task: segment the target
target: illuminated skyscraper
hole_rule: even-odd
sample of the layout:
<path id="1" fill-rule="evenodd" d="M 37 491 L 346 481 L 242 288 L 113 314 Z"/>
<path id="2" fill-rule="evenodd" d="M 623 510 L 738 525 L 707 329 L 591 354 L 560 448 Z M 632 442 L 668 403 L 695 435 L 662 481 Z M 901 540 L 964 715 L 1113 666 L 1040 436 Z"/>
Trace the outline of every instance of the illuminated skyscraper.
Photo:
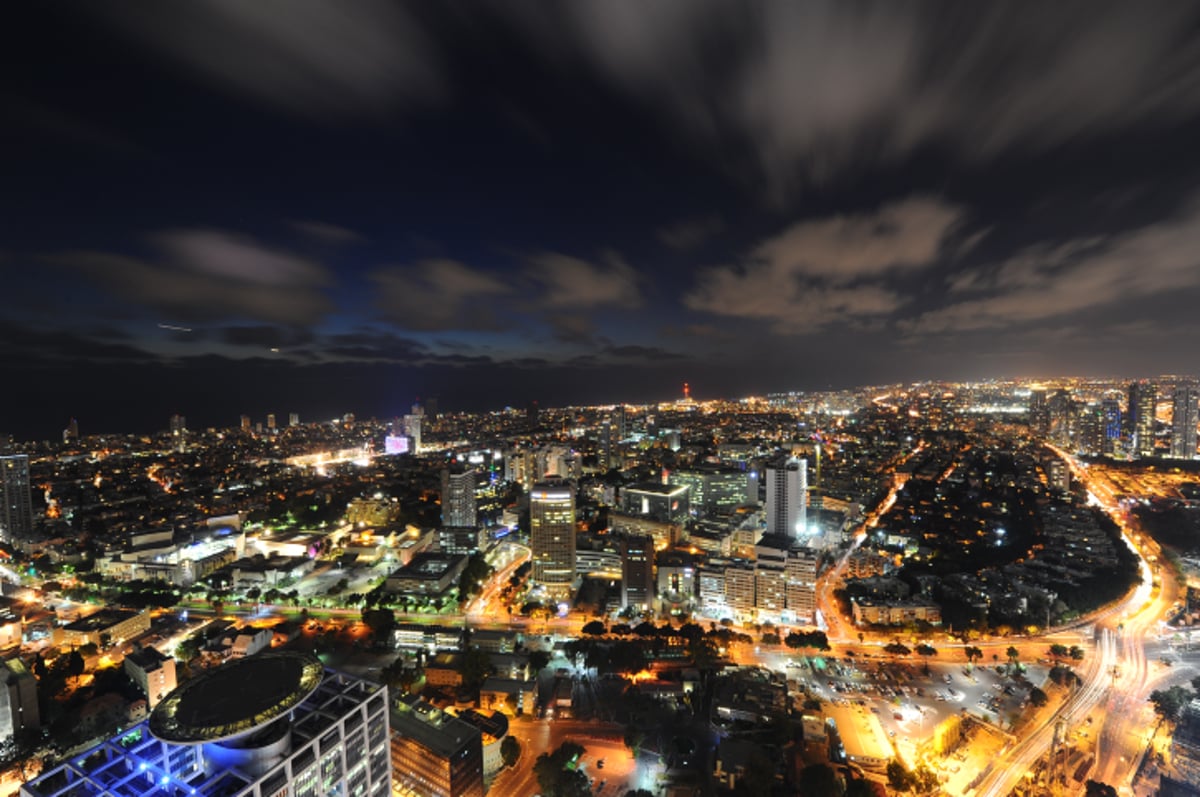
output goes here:
<path id="1" fill-rule="evenodd" d="M 1173 396 L 1173 413 L 1171 443 L 1171 455 L 1177 458 L 1194 459 L 1197 451 L 1197 430 L 1200 396 L 1200 391 L 1195 384 L 1181 384 L 1176 387 Z"/>
<path id="2" fill-rule="evenodd" d="M 1119 399 L 1115 397 L 1103 398 L 1101 405 L 1102 427 L 1102 454 L 1114 454 L 1119 450 L 1121 436 L 1122 418 Z"/>
<path id="3" fill-rule="evenodd" d="M 0 457 L 0 538 L 6 541 L 29 540 L 33 533 L 33 519 L 28 455 L 12 455 Z"/>
<path id="4" fill-rule="evenodd" d="M 530 544 L 532 551 L 532 577 L 535 582 L 544 586 L 553 598 L 562 600 L 570 597 L 575 576 L 576 544 L 574 491 L 570 485 L 561 481 L 549 481 L 534 484 L 530 496 Z"/>
<path id="5" fill-rule="evenodd" d="M 473 527 L 477 525 L 475 491 L 477 479 L 475 471 L 471 469 L 456 472 L 446 468 L 442 472 L 441 514 L 443 527 Z"/>
<path id="6" fill-rule="evenodd" d="M 1153 383 L 1145 381 L 1130 382 L 1128 390 L 1128 429 L 1131 441 L 1131 451 L 1139 457 L 1153 456 L 1155 447 L 1155 410 L 1157 402 L 1157 390 Z"/>
<path id="7" fill-rule="evenodd" d="M 277 429 L 276 422 L 276 416 L 272 413 L 267 415 L 267 419 L 266 426 L 269 431 L 273 432 Z"/>
<path id="8" fill-rule="evenodd" d="M 410 450 L 414 453 L 419 453 L 421 448 L 421 438 L 423 415 L 419 414 L 408 414 L 403 417 L 403 433 L 411 439 Z"/>
<path id="9" fill-rule="evenodd" d="M 244 431 L 251 431 L 251 420 L 250 416 L 246 415 L 242 415 L 240 418 L 240 428 Z"/>
<path id="10" fill-rule="evenodd" d="M 778 459 L 766 467 L 766 533 L 780 535 L 792 538 L 807 536 L 807 460 L 793 457 Z"/>

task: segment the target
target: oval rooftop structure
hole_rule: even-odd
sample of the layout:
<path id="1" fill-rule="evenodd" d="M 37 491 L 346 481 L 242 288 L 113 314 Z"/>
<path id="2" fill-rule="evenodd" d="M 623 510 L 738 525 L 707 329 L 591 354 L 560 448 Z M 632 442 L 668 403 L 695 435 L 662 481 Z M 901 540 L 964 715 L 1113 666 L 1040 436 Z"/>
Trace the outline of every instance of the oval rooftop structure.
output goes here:
<path id="1" fill-rule="evenodd" d="M 236 660 L 205 672 L 182 685 L 167 696 L 152 712 L 149 724 L 151 733 L 160 740 L 180 744 L 198 744 L 229 739 L 251 733 L 285 714 L 309 696 L 321 683 L 324 667 L 318 659 L 308 653 L 286 652 L 266 652 Z"/>

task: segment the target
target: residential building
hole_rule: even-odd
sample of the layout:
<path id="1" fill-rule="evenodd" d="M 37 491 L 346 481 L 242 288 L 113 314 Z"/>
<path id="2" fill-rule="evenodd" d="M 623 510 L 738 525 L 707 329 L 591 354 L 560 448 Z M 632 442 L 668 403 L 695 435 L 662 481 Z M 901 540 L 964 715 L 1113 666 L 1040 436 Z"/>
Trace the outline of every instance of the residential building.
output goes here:
<path id="1" fill-rule="evenodd" d="M 148 708 L 152 709 L 177 687 L 175 659 L 160 653 L 157 649 L 148 646 L 137 648 L 125 656 L 123 664 L 124 671 L 139 687 L 142 694 L 146 697 Z"/>
<path id="2" fill-rule="evenodd" d="M 0 456 L 0 539 L 8 542 L 27 541 L 33 537 L 33 520 L 29 460 L 27 455 L 16 455 Z"/>

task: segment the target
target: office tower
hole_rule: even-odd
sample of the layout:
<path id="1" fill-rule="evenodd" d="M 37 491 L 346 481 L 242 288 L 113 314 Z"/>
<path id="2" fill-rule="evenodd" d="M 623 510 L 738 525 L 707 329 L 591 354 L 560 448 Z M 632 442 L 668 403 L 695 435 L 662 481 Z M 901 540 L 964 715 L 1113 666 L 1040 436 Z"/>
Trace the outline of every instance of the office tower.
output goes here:
<path id="1" fill-rule="evenodd" d="M 611 417 L 615 435 L 618 442 L 625 439 L 628 435 L 627 416 L 627 408 L 623 405 L 618 405 L 614 410 Z"/>
<path id="2" fill-rule="evenodd" d="M 410 451 L 414 453 L 419 453 L 421 446 L 422 423 L 423 417 L 421 414 L 408 414 L 403 417 L 402 425 L 404 434 L 411 439 Z"/>
<path id="3" fill-rule="evenodd" d="M 20 659 L 16 657 L 0 662 L 0 744 L 10 741 L 24 731 L 40 729 L 40 720 L 37 693 L 37 680 Z"/>
<path id="4" fill-rule="evenodd" d="M 1070 450 L 1075 450 L 1078 446 L 1080 437 L 1078 428 L 1079 416 L 1076 402 L 1069 391 L 1061 388 L 1051 396 L 1048 403 L 1049 417 L 1049 425 L 1048 436 L 1051 441 Z"/>
<path id="5" fill-rule="evenodd" d="M 1101 453 L 1110 455 L 1118 452 L 1120 446 L 1122 423 L 1122 418 L 1119 400 L 1115 397 L 1106 397 L 1101 401 L 1102 437 Z"/>
<path id="6" fill-rule="evenodd" d="M 1057 457 L 1048 461 L 1045 466 L 1048 484 L 1051 490 L 1064 493 L 1070 491 L 1070 472 L 1065 462 Z"/>
<path id="7" fill-rule="evenodd" d="M 269 432 L 274 432 L 276 429 L 276 418 L 275 414 L 271 413 L 267 415 L 267 420 L 266 425 Z"/>
<path id="8" fill-rule="evenodd" d="M 1049 432 L 1050 421 L 1049 414 L 1048 395 L 1046 389 L 1036 389 L 1031 391 L 1029 403 L 1029 420 L 1030 426 L 1034 433 L 1041 436 L 1046 436 Z"/>
<path id="9" fill-rule="evenodd" d="M 186 420 L 185 416 L 178 414 L 172 414 L 169 420 L 169 431 L 172 436 L 177 438 L 183 436 L 187 430 Z"/>
<path id="10" fill-rule="evenodd" d="M 1157 401 L 1157 390 L 1153 383 L 1142 380 L 1129 383 L 1128 392 L 1128 429 L 1131 441 L 1131 451 L 1138 457 L 1153 456 L 1155 448 L 1155 412 Z"/>
<path id="11" fill-rule="evenodd" d="M 437 420 L 439 416 L 439 400 L 437 396 L 433 396 L 426 399 L 423 407 L 425 415 L 432 421 Z"/>
<path id="12" fill-rule="evenodd" d="M 293 412 L 289 414 L 289 427 L 295 427 L 300 425 L 300 417 L 298 413 Z"/>
<path id="13" fill-rule="evenodd" d="M 614 461 L 615 447 L 613 423 L 607 419 L 601 424 L 597 454 L 598 467 L 602 472 L 606 472 L 615 467 Z"/>
<path id="14" fill-rule="evenodd" d="M 530 429 L 534 429 L 538 427 L 540 423 L 540 410 L 537 400 L 531 402 L 527 405 L 526 412 L 526 417 L 527 425 Z"/>
<path id="15" fill-rule="evenodd" d="M 1173 396 L 1173 413 L 1171 443 L 1171 456 L 1179 458 L 1194 459 L 1197 451 L 1197 425 L 1200 421 L 1198 405 L 1200 401 L 1200 391 L 1195 384 L 1183 384 L 1176 386 Z"/>
<path id="16" fill-rule="evenodd" d="M 146 719 L 21 786 L 22 797 L 129 795 L 244 795 L 256 797 L 339 795 L 390 797 L 393 788 L 386 687 L 324 668 L 316 657 L 299 652 L 262 652 L 198 674 L 168 695 Z"/>
<path id="17" fill-rule="evenodd" d="M 242 415 L 240 418 L 240 426 L 241 430 L 246 431 L 251 431 L 251 420 L 250 416 L 246 415 Z"/>
<path id="18" fill-rule="evenodd" d="M 28 455 L 0 456 L 0 528 L 0 539 L 7 541 L 29 540 L 33 533 L 33 519 L 29 463 Z"/>
<path id="19" fill-rule="evenodd" d="M 748 476 L 746 472 L 733 468 L 700 465 L 686 470 L 675 471 L 671 476 L 671 481 L 689 488 L 689 506 L 693 514 L 700 516 L 716 513 L 729 513 L 746 503 Z"/>
<path id="20" fill-rule="evenodd" d="M 396 783 L 395 794 L 428 797 L 484 797 L 482 735 L 478 728 L 412 695 L 398 698 L 393 705 L 390 718 L 392 735 L 391 744 L 392 768 Z"/>
<path id="21" fill-rule="evenodd" d="M 766 533 L 782 535 L 790 538 L 807 537 L 807 460 L 791 457 L 778 459 L 766 467 Z"/>
<path id="22" fill-rule="evenodd" d="M 63 443 L 70 443 L 77 442 L 80 437 L 78 422 L 75 418 L 70 418 L 67 426 L 63 432 Z"/>
<path id="23" fill-rule="evenodd" d="M 442 525 L 449 527 L 473 527 L 477 526 L 475 490 L 478 475 L 471 469 L 461 470 L 457 472 L 444 468 L 442 474 L 441 509 Z"/>
<path id="24" fill-rule="evenodd" d="M 533 560 L 532 577 L 535 582 L 544 586 L 554 599 L 563 600 L 570 598 L 575 574 L 576 543 L 574 490 L 570 485 L 560 481 L 547 481 L 534 484 L 530 496 L 530 544 Z"/>
<path id="25" fill-rule="evenodd" d="M 622 568 L 622 608 L 632 607 L 639 612 L 651 608 L 655 593 L 654 567 L 655 551 L 653 539 L 647 536 L 636 536 L 630 535 L 621 540 Z"/>

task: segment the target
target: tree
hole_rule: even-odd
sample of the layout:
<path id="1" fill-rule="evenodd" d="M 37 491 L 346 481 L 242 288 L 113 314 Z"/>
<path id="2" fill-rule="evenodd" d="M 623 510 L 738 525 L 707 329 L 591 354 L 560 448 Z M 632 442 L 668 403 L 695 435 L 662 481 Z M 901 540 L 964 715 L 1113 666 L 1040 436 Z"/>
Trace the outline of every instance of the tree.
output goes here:
<path id="1" fill-rule="evenodd" d="M 891 655 L 896 656 L 908 656 L 911 652 L 910 648 L 897 641 L 898 642 L 893 642 L 884 647 L 884 650 Z"/>
<path id="2" fill-rule="evenodd" d="M 886 770 L 887 780 L 889 788 L 898 792 L 907 792 L 912 790 L 915 784 L 915 779 L 910 771 L 897 759 L 892 759 L 888 764 Z"/>
<path id="3" fill-rule="evenodd" d="M 77 680 L 80 675 L 85 671 L 85 663 L 83 657 L 78 650 L 72 650 L 67 660 L 67 671 L 69 675 Z"/>
<path id="4" fill-rule="evenodd" d="M 585 752 L 585 747 L 570 741 L 565 741 L 555 751 L 541 754 L 535 763 L 533 769 L 543 795 L 547 797 L 590 797 L 591 793 L 587 777 L 576 766 L 577 761 Z"/>
<path id="5" fill-rule="evenodd" d="M 464 687 L 472 691 L 478 690 L 482 684 L 492 672 L 491 657 L 484 651 L 475 646 L 464 652 L 460 667 Z"/>
<path id="6" fill-rule="evenodd" d="M 592 636 L 600 636 L 605 634 L 607 630 L 603 622 L 599 620 L 593 620 L 582 626 L 581 631 L 584 634 Z"/>
<path id="7" fill-rule="evenodd" d="M 635 790 L 628 790 L 623 797 L 654 797 L 653 793 L 645 789 L 637 789 Z"/>
<path id="8" fill-rule="evenodd" d="M 367 609 L 362 612 L 362 621 L 370 630 L 376 640 L 384 640 L 395 624 L 395 615 L 390 609 Z"/>
<path id="9" fill-rule="evenodd" d="M 1079 645 L 1072 645 L 1068 652 L 1069 657 L 1075 662 L 1082 661 L 1085 655 L 1084 651 Z"/>
<path id="10" fill-rule="evenodd" d="M 1060 643 L 1056 643 L 1049 646 L 1049 655 L 1054 658 L 1059 659 L 1068 657 L 1069 649 L 1067 646 Z"/>
<path id="11" fill-rule="evenodd" d="M 1047 704 L 1048 700 L 1047 694 L 1041 689 L 1035 686 L 1030 692 L 1029 697 L 1030 703 L 1035 707 L 1041 707 Z"/>
<path id="12" fill-rule="evenodd" d="M 509 767 L 514 766 L 520 756 L 521 750 L 520 742 L 514 736 L 506 736 L 501 744 L 500 751 L 505 767 Z"/>
<path id="13" fill-rule="evenodd" d="M 923 657 L 928 658 L 936 655 L 936 649 L 926 643 L 918 644 L 915 650 L 917 654 Z"/>
<path id="14" fill-rule="evenodd" d="M 1005 653 L 1010 663 L 1014 665 L 1018 663 L 1019 657 L 1019 650 L 1014 646 L 1010 646 L 1006 649 Z"/>
<path id="15" fill-rule="evenodd" d="M 1108 784 L 1089 779 L 1085 785 L 1085 797 L 1117 797 L 1118 793 L 1114 787 Z"/>
<path id="16" fill-rule="evenodd" d="M 799 792 L 807 797 L 842 797 L 841 785 L 834 770 L 826 764 L 814 764 L 804 768 L 800 773 L 797 785 Z"/>
<path id="17" fill-rule="evenodd" d="M 978 646 L 968 646 L 964 649 L 964 653 L 969 663 L 978 660 L 982 660 L 984 653 Z"/>
<path id="18" fill-rule="evenodd" d="M 1150 700 L 1154 705 L 1155 711 L 1163 718 L 1167 720 L 1173 720 L 1178 717 L 1182 709 L 1191 699 L 1192 693 L 1181 686 L 1173 686 L 1165 690 L 1156 690 L 1151 693 Z"/>
<path id="19" fill-rule="evenodd" d="M 630 750 L 633 756 L 636 758 L 645 739 L 645 733 L 642 727 L 639 725 L 631 723 L 625 727 L 623 738 L 625 744 Z"/>
<path id="20" fill-rule="evenodd" d="M 551 658 L 549 652 L 542 650 L 535 650 L 530 652 L 529 657 L 529 661 L 530 667 L 535 673 L 539 672 L 549 664 Z"/>

